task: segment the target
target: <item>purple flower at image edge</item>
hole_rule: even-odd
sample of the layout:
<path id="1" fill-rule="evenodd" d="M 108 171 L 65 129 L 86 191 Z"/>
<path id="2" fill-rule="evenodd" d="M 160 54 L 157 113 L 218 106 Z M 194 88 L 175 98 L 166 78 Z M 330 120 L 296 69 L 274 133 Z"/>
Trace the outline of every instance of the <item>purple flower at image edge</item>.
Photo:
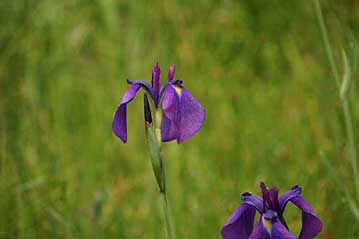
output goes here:
<path id="1" fill-rule="evenodd" d="M 197 100 L 192 96 L 188 90 L 184 88 L 182 80 L 174 80 L 175 65 L 171 65 L 169 70 L 167 83 L 161 87 L 160 78 L 160 66 L 157 64 L 152 67 L 152 79 L 151 84 L 142 80 L 137 80 L 133 81 L 127 80 L 130 86 L 123 96 L 113 116 L 112 128 L 114 133 L 125 143 L 127 140 L 127 118 L 126 114 L 127 108 L 127 104 L 132 101 L 140 88 L 144 89 L 146 93 L 150 96 L 154 105 L 156 111 L 162 110 L 161 129 L 161 140 L 164 142 L 176 140 L 179 144 L 193 136 L 198 131 L 202 125 L 205 117 L 205 110 Z M 145 115 L 146 120 L 152 120 L 150 115 Z M 148 106 L 145 102 L 145 112 L 149 112 Z"/>
<path id="2" fill-rule="evenodd" d="M 260 185 L 262 192 L 262 198 L 259 197 L 248 192 L 242 194 L 242 203 L 231 215 L 223 227 L 221 232 L 224 239 L 294 239 L 298 238 L 294 234 L 290 232 L 283 215 L 285 208 L 288 202 L 291 202 L 301 210 L 302 214 L 302 227 L 299 235 L 299 239 L 309 239 L 313 238 L 321 232 L 323 226 L 319 218 L 309 204 L 300 196 L 301 192 L 301 188 L 298 185 L 293 187 L 278 198 L 278 194 L 279 190 L 275 187 L 268 189 L 263 182 Z M 254 228 L 254 223 L 256 211 L 260 213 L 260 217 Z"/>

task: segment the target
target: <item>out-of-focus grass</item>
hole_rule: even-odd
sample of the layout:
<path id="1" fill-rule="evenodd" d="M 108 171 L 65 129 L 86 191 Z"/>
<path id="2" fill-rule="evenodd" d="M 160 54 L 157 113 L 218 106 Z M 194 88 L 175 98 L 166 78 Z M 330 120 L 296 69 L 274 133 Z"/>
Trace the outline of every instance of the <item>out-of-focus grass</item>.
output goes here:
<path id="1" fill-rule="evenodd" d="M 277 185 L 283 191 L 296 184 L 303 186 L 303 195 L 313 206 L 324 221 L 325 227 L 319 238 L 356 238 L 358 229 L 338 190 L 320 161 L 320 152 L 324 153 L 348 185 L 353 185 L 343 118 L 336 87 L 329 70 L 312 3 L 301 1 L 120 1 L 21 1 L 15 0 L 0 2 L 0 87 L 1 91 L 0 100 L 0 238 L 164 238 L 161 206 L 145 145 L 142 98 L 134 100 L 128 108 L 129 138 L 126 146 L 113 136 L 111 129 L 112 114 L 126 87 L 125 78 L 150 80 L 150 66 L 159 60 L 162 67 L 162 75 L 166 75 L 166 69 L 172 62 L 177 65 L 176 77 L 184 80 L 186 86 L 205 107 L 207 114 L 205 124 L 196 136 L 182 145 L 171 143 L 164 146 L 170 204 L 177 238 L 219 238 L 219 230 L 233 209 L 240 203 L 240 194 L 245 191 L 258 192 L 258 184 L 262 179 L 270 185 Z M 321 2 L 333 46 L 336 60 L 340 60 L 340 48 L 347 49 L 353 72 L 353 87 L 350 95 L 354 127 L 357 132 L 359 126 L 358 55 L 358 5 L 353 1 L 330 1 Z M 300 215 L 294 207 L 290 207 L 287 216 L 290 227 L 297 232 L 300 226 Z"/>

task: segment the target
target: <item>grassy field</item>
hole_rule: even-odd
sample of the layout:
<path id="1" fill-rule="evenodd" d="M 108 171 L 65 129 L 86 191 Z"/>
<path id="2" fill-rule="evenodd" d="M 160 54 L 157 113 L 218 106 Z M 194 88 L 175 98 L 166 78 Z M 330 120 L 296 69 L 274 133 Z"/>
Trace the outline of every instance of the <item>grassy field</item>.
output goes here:
<path id="1" fill-rule="evenodd" d="M 259 181 L 278 186 L 282 192 L 297 184 L 302 186 L 303 194 L 323 220 L 324 230 L 317 238 L 359 238 L 359 227 L 347 206 L 341 190 L 323 163 L 323 158 L 327 159 L 354 196 L 354 187 L 346 131 L 337 87 L 329 66 L 312 1 L 232 1 L 228 0 L 168 1 L 85 0 L 69 1 L 30 0 L 5 0 L 0 3 L 0 149 L 0 238 L 165 238 L 162 208 L 146 147 L 141 93 L 128 107 L 128 141 L 125 145 L 113 135 L 111 127 L 112 115 L 127 86 L 125 79 L 150 79 L 152 65 L 159 61 L 164 77 L 170 64 L 175 63 L 177 67 L 176 75 L 203 105 L 207 112 L 204 126 L 193 138 L 180 145 L 173 142 L 164 145 L 170 206 L 177 239 L 220 238 L 220 229 L 231 213 L 240 202 L 240 194 L 245 191 L 259 192 Z M 351 64 L 353 84 L 350 89 L 350 100 L 355 140 L 359 143 L 359 66 L 359 9 L 358 2 L 353 0 L 338 1 L 322 0 L 322 8 L 339 73 L 343 73 L 341 51 L 346 50 Z M 300 214 L 292 205 L 286 215 L 290 227 L 297 233 L 301 227 Z"/>

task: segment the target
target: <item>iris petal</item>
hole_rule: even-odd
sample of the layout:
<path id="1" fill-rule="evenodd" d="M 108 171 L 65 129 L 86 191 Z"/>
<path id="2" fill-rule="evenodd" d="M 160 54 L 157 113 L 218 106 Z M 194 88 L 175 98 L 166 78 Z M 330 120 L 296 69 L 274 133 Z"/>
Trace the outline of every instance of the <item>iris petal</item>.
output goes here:
<path id="1" fill-rule="evenodd" d="M 113 116 L 112 127 L 113 131 L 117 137 L 118 136 L 124 143 L 127 141 L 127 115 L 126 110 L 127 112 L 127 104 L 132 101 L 136 94 L 139 89 L 140 89 L 141 85 L 139 84 L 132 84 L 128 90 L 126 91 L 119 104 Z"/>
<path id="2" fill-rule="evenodd" d="M 162 141 L 167 142 L 165 141 L 170 141 L 178 138 L 179 134 L 180 114 L 180 100 L 178 95 L 174 88 L 170 85 L 166 85 L 165 93 L 163 97 L 162 105 L 163 113 L 161 129 Z"/>
<path id="3" fill-rule="evenodd" d="M 248 239 L 248 238 L 252 232 L 253 228 L 254 221 L 256 209 L 252 206 L 248 204 L 244 203 L 237 207 L 223 227 L 221 231 L 221 233 L 224 239 Z"/>
<path id="4" fill-rule="evenodd" d="M 154 93 L 152 88 L 151 85 L 147 82 L 143 80 L 134 80 L 136 81 L 127 80 L 127 83 L 131 85 L 139 85 L 147 92 L 148 92 L 151 98 L 154 99 Z"/>
<path id="5" fill-rule="evenodd" d="M 260 218 L 256 226 L 253 231 L 250 235 L 248 239 L 270 239 L 270 235 L 267 228 L 266 227 L 263 223 L 263 217 L 260 217 Z"/>
<path id="6" fill-rule="evenodd" d="M 313 209 L 301 196 L 297 196 L 289 200 L 293 203 L 299 208 L 302 210 L 302 228 L 299 237 L 299 239 L 309 239 L 313 238 L 318 234 L 321 232 L 323 226 L 319 218 L 316 214 Z"/>
<path id="7" fill-rule="evenodd" d="M 159 101 L 160 83 L 160 68 L 158 63 L 154 65 L 152 69 L 152 78 L 151 83 L 154 95 L 153 96 L 155 102 L 156 108 L 157 106 Z"/>
<path id="8" fill-rule="evenodd" d="M 182 86 L 180 98 L 180 126 L 179 137 L 176 139 L 179 144 L 193 136 L 201 127 L 203 123 L 205 116 L 205 111 L 201 104 Z"/>
<path id="9" fill-rule="evenodd" d="M 276 220 L 272 223 L 271 232 L 271 239 L 296 239 L 296 236 L 287 230 L 285 226 L 278 220 Z"/>
<path id="10" fill-rule="evenodd" d="M 269 197 L 271 201 L 271 203 L 272 205 L 275 210 L 275 211 L 279 211 L 280 209 L 279 201 L 278 199 L 278 195 L 279 189 L 275 187 L 272 187 L 269 191 Z"/>
<path id="11" fill-rule="evenodd" d="M 162 133 L 162 141 L 170 141 L 176 139 L 179 144 L 185 140 L 191 137 L 199 130 L 203 123 L 205 115 L 205 111 L 201 105 L 184 87 L 168 83 L 164 89 L 164 94 L 162 103 L 162 107 L 164 114 L 163 116 L 161 129 Z"/>
<path id="12" fill-rule="evenodd" d="M 260 186 L 262 192 L 262 196 L 264 204 L 264 208 L 266 206 L 270 208 L 273 208 L 271 202 L 269 195 L 269 191 L 264 182 L 262 182 L 261 181 Z"/>
<path id="13" fill-rule="evenodd" d="M 248 192 L 242 194 L 241 198 L 243 202 L 249 204 L 253 206 L 262 214 L 263 214 L 265 210 L 264 211 L 263 204 L 263 200 L 257 196 L 252 194 Z"/>
<path id="14" fill-rule="evenodd" d="M 298 185 L 296 185 L 289 190 L 283 194 L 282 195 L 279 199 L 279 203 L 280 209 L 281 214 L 282 214 L 288 201 L 293 198 L 300 195 L 302 191 L 301 187 Z"/>
<path id="15" fill-rule="evenodd" d="M 176 65 L 172 64 L 169 69 L 168 76 L 168 81 L 172 81 L 174 77 L 175 70 L 175 66 Z"/>

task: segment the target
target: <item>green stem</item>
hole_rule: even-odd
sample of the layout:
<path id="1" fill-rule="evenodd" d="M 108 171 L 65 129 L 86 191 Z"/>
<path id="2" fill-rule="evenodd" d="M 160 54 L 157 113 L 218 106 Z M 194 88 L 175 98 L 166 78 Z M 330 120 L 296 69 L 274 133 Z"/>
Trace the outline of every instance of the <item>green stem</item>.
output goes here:
<path id="1" fill-rule="evenodd" d="M 321 151 L 321 155 L 322 161 L 327 168 L 328 172 L 329 170 L 329 175 L 332 177 L 337 185 L 343 192 L 350 209 L 357 220 L 359 223 L 359 209 L 355 202 L 352 198 L 349 192 L 345 186 L 343 182 L 340 177 L 339 177 L 335 171 L 335 170 L 329 161 L 324 155 Z"/>
<path id="2" fill-rule="evenodd" d="M 171 223 L 170 218 L 167 195 L 166 186 L 166 179 L 164 162 L 161 148 L 162 144 L 161 137 L 161 133 L 162 109 L 156 109 L 153 104 L 150 106 L 147 96 L 145 94 L 144 98 L 145 110 L 145 128 L 147 137 L 147 141 L 149 148 L 149 152 L 154 173 L 159 189 L 161 196 L 163 206 L 164 214 L 164 218 L 167 235 L 167 239 L 173 239 L 174 237 Z M 154 118 L 152 123 L 151 108 L 152 108 L 154 113 Z"/>
<path id="3" fill-rule="evenodd" d="M 359 202 L 359 178 L 358 165 L 357 160 L 358 162 L 357 156 L 356 147 L 354 138 L 353 129 L 350 111 L 348 103 L 349 102 L 345 99 L 342 103 L 343 107 L 346 128 L 349 144 L 350 151 L 351 155 L 351 160 L 353 169 L 354 179 L 355 184 L 357 193 L 357 197 L 355 201 Z"/>
<path id="4" fill-rule="evenodd" d="M 355 201 L 359 202 L 359 178 L 358 165 L 357 161 L 358 161 L 355 142 L 353 131 L 353 127 L 351 117 L 347 96 L 348 91 L 349 87 L 350 77 L 350 71 L 347 61 L 345 64 L 345 72 L 343 81 L 343 85 L 345 89 L 345 92 L 341 92 L 341 87 L 339 79 L 338 71 L 335 64 L 331 47 L 329 41 L 320 5 L 319 0 L 314 0 L 314 3 L 323 40 L 326 52 L 330 65 L 332 73 L 333 74 L 338 88 L 340 93 L 341 102 L 343 110 L 345 121 L 345 125 L 350 148 L 351 160 L 353 170 L 355 187 L 356 189 L 357 197 Z M 344 54 L 344 60 L 346 61 L 346 57 Z"/>
<path id="5" fill-rule="evenodd" d="M 167 234 L 167 239 L 172 239 L 174 238 L 173 233 L 170 217 L 169 209 L 168 205 L 166 181 L 166 177 L 165 168 L 164 164 L 163 157 L 161 157 L 160 162 L 162 177 L 162 184 L 160 190 L 162 200 L 164 215 L 165 223 Z"/>
<path id="6" fill-rule="evenodd" d="M 316 11 L 316 15 L 317 15 L 320 28 L 326 52 L 330 65 L 331 69 L 333 74 L 338 88 L 340 88 L 340 84 L 339 80 L 338 71 L 335 64 L 333 55 L 331 47 L 329 41 L 326 28 L 323 17 L 322 12 L 320 5 L 319 0 L 314 0 L 315 7 Z"/>
<path id="7" fill-rule="evenodd" d="M 167 234 L 167 239 L 172 239 L 174 238 L 173 235 L 169 212 L 168 203 L 166 191 L 162 192 L 161 192 L 163 208 L 164 212 L 165 223 Z"/>

